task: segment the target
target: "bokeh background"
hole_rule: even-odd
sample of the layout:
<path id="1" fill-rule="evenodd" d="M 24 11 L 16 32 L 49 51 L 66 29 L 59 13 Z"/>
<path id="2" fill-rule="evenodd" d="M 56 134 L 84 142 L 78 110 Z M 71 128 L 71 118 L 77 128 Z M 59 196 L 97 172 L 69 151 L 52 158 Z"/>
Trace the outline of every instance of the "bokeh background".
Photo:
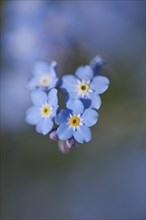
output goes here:
<path id="1" fill-rule="evenodd" d="M 145 219 L 145 138 L 144 134 L 145 128 L 145 107 L 144 103 L 145 93 L 145 1 L 141 0 L 114 1 L 110 0 L 100 1 L 56 1 L 26 0 L 13 1 L 1 1 L 1 120 L 1 202 L 2 206 L 1 219 L 42 219 L 99 219 L 113 219 L 140 220 Z M 44 136 L 36 133 L 34 128 L 25 123 L 25 111 L 31 104 L 30 95 L 26 88 L 27 80 L 31 73 L 35 60 L 57 61 L 60 75 L 71 73 L 80 65 L 86 65 L 95 55 L 101 55 L 107 63 L 102 72 L 109 78 L 111 83 L 108 91 L 102 95 L 102 105 L 99 112 L 99 122 L 92 128 L 93 138 L 91 142 L 83 145 L 77 144 L 75 149 L 65 155 L 60 152 L 56 142 L 50 141 L 48 135 Z"/>

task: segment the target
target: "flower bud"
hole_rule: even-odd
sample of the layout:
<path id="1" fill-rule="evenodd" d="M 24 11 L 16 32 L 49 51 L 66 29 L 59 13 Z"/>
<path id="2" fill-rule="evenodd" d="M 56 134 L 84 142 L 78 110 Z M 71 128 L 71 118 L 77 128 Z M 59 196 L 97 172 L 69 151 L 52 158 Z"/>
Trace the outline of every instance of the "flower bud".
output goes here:
<path id="1" fill-rule="evenodd" d="M 56 130 L 57 129 L 51 131 L 49 136 L 51 140 L 57 141 L 58 140 L 58 136 Z"/>
<path id="2" fill-rule="evenodd" d="M 75 146 L 75 142 L 76 143 L 74 138 L 73 138 L 66 140 L 66 144 L 69 149 Z"/>
<path id="3" fill-rule="evenodd" d="M 58 142 L 58 146 L 60 151 L 65 154 L 69 152 L 70 150 L 71 149 L 67 146 L 66 141 L 59 140 Z"/>
<path id="4" fill-rule="evenodd" d="M 101 57 L 97 55 L 97 56 L 93 58 L 90 62 L 90 65 L 93 70 L 94 74 L 96 75 L 100 75 L 101 73 L 102 68 L 105 63 L 104 59 Z"/>

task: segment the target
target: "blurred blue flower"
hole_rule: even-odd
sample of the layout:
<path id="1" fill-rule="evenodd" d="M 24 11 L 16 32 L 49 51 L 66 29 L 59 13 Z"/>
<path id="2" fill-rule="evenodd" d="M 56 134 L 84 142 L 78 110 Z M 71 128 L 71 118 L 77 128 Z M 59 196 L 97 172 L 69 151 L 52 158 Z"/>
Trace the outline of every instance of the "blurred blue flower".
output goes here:
<path id="1" fill-rule="evenodd" d="M 91 66 L 87 65 L 86 66 L 82 66 L 77 69 L 75 73 L 75 76 L 71 75 L 68 75 L 64 76 L 63 75 L 61 88 L 67 92 L 68 92 L 69 96 L 69 98 L 77 98 L 82 100 L 85 106 L 88 105 L 88 107 L 93 107 L 91 108 L 99 109 L 101 104 L 101 100 L 99 95 L 97 94 L 101 94 L 103 93 L 107 90 L 109 85 L 109 79 L 103 76 L 95 76 L 94 78 L 94 74 L 92 69 Z"/>
<path id="2" fill-rule="evenodd" d="M 101 70 L 102 70 L 104 63 L 105 65 L 105 60 L 101 57 L 99 56 L 94 57 L 90 62 L 90 65 L 93 70 L 94 74 L 94 76 L 99 75 L 101 74 Z"/>
<path id="3" fill-rule="evenodd" d="M 3 59 L 17 67 L 18 66 L 22 66 L 26 68 L 29 65 L 37 59 L 41 59 L 41 57 L 47 57 L 47 50 L 46 45 L 49 41 L 46 35 L 47 30 L 44 26 L 45 15 L 47 10 L 46 7 L 47 3 L 39 0 L 36 2 L 30 1 L 26 4 L 22 1 L 15 1 L 7 2 L 4 6 L 5 24 L 3 28 L 2 41 Z"/>
<path id="4" fill-rule="evenodd" d="M 73 137 L 74 137 L 77 142 L 81 143 L 85 142 L 89 142 L 91 139 L 91 132 L 89 127 L 93 126 L 97 122 L 98 114 L 95 110 L 91 109 L 92 108 L 84 110 L 84 106 L 80 100 L 76 99 L 70 99 L 67 103 L 66 107 L 68 108 L 61 110 L 59 114 L 56 116 L 55 121 L 59 126 L 57 130 L 57 134 L 60 140 L 67 140 Z"/>
<path id="5" fill-rule="evenodd" d="M 54 61 L 49 65 L 48 63 L 40 61 L 41 62 L 36 63 L 35 67 L 34 68 L 33 76 L 28 83 L 28 87 L 31 91 L 32 90 L 36 88 L 40 88 L 46 91 L 56 86 L 58 79 L 55 68 L 56 68 L 56 62 Z"/>
<path id="6" fill-rule="evenodd" d="M 32 101 L 34 105 L 27 110 L 26 116 L 26 120 L 29 124 L 34 125 L 36 125 L 36 131 L 39 133 L 43 133 L 41 134 L 46 135 L 53 127 L 53 119 L 56 115 L 56 112 L 58 108 L 58 104 L 57 91 L 56 89 L 51 89 L 48 95 L 44 92 L 40 90 L 33 91 L 31 94 Z"/>

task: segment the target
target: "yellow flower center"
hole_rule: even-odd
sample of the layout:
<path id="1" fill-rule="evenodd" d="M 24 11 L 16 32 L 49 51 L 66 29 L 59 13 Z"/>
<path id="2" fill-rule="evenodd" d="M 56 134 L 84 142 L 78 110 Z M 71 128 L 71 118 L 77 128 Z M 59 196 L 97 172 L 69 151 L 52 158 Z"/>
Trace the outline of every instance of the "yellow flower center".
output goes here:
<path id="1" fill-rule="evenodd" d="M 89 92 L 90 88 L 90 86 L 89 82 L 87 82 L 81 81 L 83 82 L 78 82 L 78 92 L 82 95 L 84 96 L 85 95 Z"/>
<path id="2" fill-rule="evenodd" d="M 72 127 L 78 127 L 79 126 L 81 121 L 79 117 L 77 116 L 71 116 L 69 120 L 69 125 Z"/>
<path id="3" fill-rule="evenodd" d="M 41 113 L 42 117 L 49 117 L 51 113 L 52 108 L 51 110 L 51 108 L 52 107 L 47 104 L 46 104 L 42 106 L 41 109 Z"/>
<path id="4" fill-rule="evenodd" d="M 45 87 L 49 86 L 50 82 L 50 78 L 49 75 L 45 75 L 43 76 L 42 76 L 39 82 L 40 86 Z"/>

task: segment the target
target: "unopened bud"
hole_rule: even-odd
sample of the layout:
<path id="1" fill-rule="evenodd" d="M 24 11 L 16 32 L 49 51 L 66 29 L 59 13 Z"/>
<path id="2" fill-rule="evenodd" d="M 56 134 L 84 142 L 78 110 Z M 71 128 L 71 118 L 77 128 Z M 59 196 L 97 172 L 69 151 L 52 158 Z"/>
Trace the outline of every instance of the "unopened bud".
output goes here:
<path id="1" fill-rule="evenodd" d="M 60 151 L 65 154 L 69 152 L 70 150 L 71 149 L 67 146 L 66 141 L 59 140 L 58 142 L 58 146 Z"/>
<path id="2" fill-rule="evenodd" d="M 102 57 L 98 56 L 94 57 L 90 62 L 90 65 L 93 70 L 95 75 L 97 75 L 101 74 L 101 72 L 102 68 L 105 63 L 105 61 Z"/>
<path id="3" fill-rule="evenodd" d="M 57 141 L 58 140 L 58 136 L 56 130 L 55 128 L 55 130 L 51 131 L 49 136 L 51 140 Z"/>
<path id="4" fill-rule="evenodd" d="M 75 146 L 75 142 L 76 143 L 74 138 L 72 138 L 67 140 L 66 139 L 66 144 L 68 148 L 71 148 Z"/>

